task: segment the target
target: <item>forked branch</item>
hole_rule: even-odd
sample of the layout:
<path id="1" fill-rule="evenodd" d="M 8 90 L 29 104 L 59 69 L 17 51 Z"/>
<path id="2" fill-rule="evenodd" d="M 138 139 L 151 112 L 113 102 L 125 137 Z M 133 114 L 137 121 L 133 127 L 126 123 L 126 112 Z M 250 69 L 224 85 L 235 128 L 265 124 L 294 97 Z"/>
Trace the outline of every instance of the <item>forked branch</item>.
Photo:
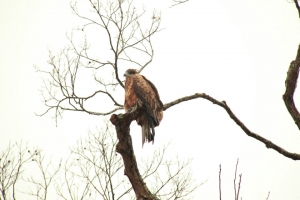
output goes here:
<path id="1" fill-rule="evenodd" d="M 239 198 L 241 183 L 242 174 L 239 175 L 239 178 L 238 189 L 236 183 L 236 178 L 238 166 L 239 159 L 237 159 L 236 167 L 235 171 L 234 184 L 235 198 L 235 200 L 238 200 Z"/>
<path id="2" fill-rule="evenodd" d="M 125 69 L 120 70 L 120 67 L 125 63 L 126 67 L 137 68 L 141 71 L 152 62 L 154 54 L 152 43 L 152 36 L 159 31 L 160 23 L 161 19 L 160 14 L 154 11 L 151 17 L 148 18 L 149 23 L 148 27 L 144 26 L 140 21 L 144 21 L 146 11 L 144 9 L 138 12 L 132 0 L 117 1 L 119 0 L 96 1 L 86 0 L 91 12 L 87 13 L 83 10 L 81 5 L 82 1 L 77 1 L 71 4 L 71 9 L 76 16 L 85 21 L 81 28 L 74 29 L 68 38 L 70 45 L 63 50 L 59 55 L 53 56 L 49 51 L 49 63 L 51 69 L 47 70 L 36 68 L 37 72 L 41 72 L 47 76 L 44 80 L 44 87 L 41 93 L 44 103 L 47 108 L 43 113 L 39 114 L 41 116 L 53 110 L 55 119 L 61 116 L 64 111 L 79 111 L 94 115 L 108 115 L 113 113 L 124 108 L 118 99 L 115 90 L 125 87 L 120 75 Z M 102 98 L 110 98 L 113 107 L 108 111 L 107 110 L 91 111 L 89 108 L 89 99 L 94 99 L 95 96 Z M 89 88 L 90 86 L 81 81 L 78 74 L 91 74 L 97 87 L 96 91 L 92 91 L 87 95 L 82 95 L 82 92 L 77 88 Z M 99 30 L 101 39 L 107 37 L 103 42 L 108 45 L 98 45 L 96 51 L 94 44 L 88 44 L 88 32 L 91 25 L 96 28 L 92 31 Z M 86 34 L 82 44 L 77 44 L 74 40 L 75 36 L 82 34 L 83 30 Z M 95 54 L 95 52 L 104 50 L 109 53 L 105 57 L 101 55 Z M 108 75 L 112 78 L 109 80 Z"/>

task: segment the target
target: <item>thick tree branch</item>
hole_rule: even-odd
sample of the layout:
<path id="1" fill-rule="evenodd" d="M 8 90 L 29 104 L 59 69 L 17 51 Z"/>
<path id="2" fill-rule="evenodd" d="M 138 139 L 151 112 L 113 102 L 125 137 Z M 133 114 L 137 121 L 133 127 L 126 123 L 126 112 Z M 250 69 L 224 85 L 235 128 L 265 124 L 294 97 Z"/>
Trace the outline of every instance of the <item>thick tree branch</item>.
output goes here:
<path id="1" fill-rule="evenodd" d="M 267 148 L 270 148 L 276 151 L 286 157 L 295 160 L 300 160 L 300 154 L 292 153 L 287 151 L 279 146 L 257 134 L 251 131 L 245 126 L 241 120 L 237 118 L 235 114 L 231 111 L 230 107 L 227 105 L 225 101 L 219 101 L 208 95 L 204 93 L 196 93 L 196 94 L 189 96 L 184 97 L 171 102 L 164 105 L 164 110 L 166 110 L 171 107 L 182 102 L 194 99 L 201 98 L 205 99 L 223 108 L 228 114 L 233 121 L 249 136 L 254 138 L 259 141 L 265 144 Z"/>
<path id="2" fill-rule="evenodd" d="M 134 112 L 116 115 L 114 113 L 111 117 L 110 120 L 115 126 L 117 134 L 119 141 L 116 146 L 116 151 L 122 156 L 124 163 L 125 170 L 124 171 L 125 175 L 128 177 L 135 192 L 137 200 L 156 200 L 157 198 L 149 190 L 143 180 L 139 172 L 133 149 L 131 136 L 130 135 L 130 129 L 129 127 L 132 121 L 138 118 L 143 110 L 142 108 L 137 108 Z"/>
<path id="3" fill-rule="evenodd" d="M 300 46 L 299 44 L 297 55 L 295 60 L 291 62 L 290 66 L 287 73 L 287 77 L 285 82 L 286 88 L 286 90 L 283 96 L 283 99 L 288 110 L 294 121 L 300 130 L 300 114 L 295 105 L 293 97 L 297 86 L 297 80 L 299 75 L 300 59 Z"/>

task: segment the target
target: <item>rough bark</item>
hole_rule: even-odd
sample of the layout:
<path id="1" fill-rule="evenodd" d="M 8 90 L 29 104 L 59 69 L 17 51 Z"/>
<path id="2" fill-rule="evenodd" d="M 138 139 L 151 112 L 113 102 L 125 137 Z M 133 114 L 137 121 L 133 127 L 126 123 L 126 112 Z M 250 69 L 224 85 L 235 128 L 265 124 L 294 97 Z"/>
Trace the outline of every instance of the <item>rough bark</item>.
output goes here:
<path id="1" fill-rule="evenodd" d="M 288 110 L 294 121 L 298 127 L 299 130 L 300 128 L 300 114 L 295 105 L 293 97 L 297 86 L 297 82 L 299 74 L 300 60 L 300 46 L 299 44 L 297 55 L 295 60 L 291 62 L 290 66 L 287 73 L 287 77 L 285 82 L 286 88 L 286 90 L 283 96 L 283 99 Z"/>
<path id="2" fill-rule="evenodd" d="M 136 200 L 157 200 L 158 198 L 153 194 L 149 190 L 142 178 L 139 172 L 132 144 L 132 140 L 130 134 L 130 125 L 132 121 L 138 118 L 143 109 L 139 108 L 134 111 L 135 112 L 115 115 L 114 113 L 109 120 L 115 125 L 115 127 L 119 141 L 116 146 L 116 151 L 122 156 L 124 163 L 125 168 L 124 173 L 129 179 L 136 195 Z"/>

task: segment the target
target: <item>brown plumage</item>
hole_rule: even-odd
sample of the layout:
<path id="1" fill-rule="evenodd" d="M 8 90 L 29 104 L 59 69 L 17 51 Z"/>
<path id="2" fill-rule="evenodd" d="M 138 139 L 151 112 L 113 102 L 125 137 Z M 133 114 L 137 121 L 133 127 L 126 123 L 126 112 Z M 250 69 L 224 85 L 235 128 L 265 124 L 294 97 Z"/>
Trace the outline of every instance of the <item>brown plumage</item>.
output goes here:
<path id="1" fill-rule="evenodd" d="M 145 141 L 154 142 L 155 131 L 153 127 L 159 126 L 160 123 L 163 117 L 163 105 L 161 101 L 157 90 L 153 83 L 143 76 L 139 74 L 137 70 L 133 69 L 128 69 L 124 75 L 126 77 L 125 84 L 125 98 L 124 107 L 126 111 L 132 111 L 130 110 L 138 105 L 145 108 L 145 112 L 136 120 L 138 124 L 142 127 L 142 145 L 144 145 Z"/>

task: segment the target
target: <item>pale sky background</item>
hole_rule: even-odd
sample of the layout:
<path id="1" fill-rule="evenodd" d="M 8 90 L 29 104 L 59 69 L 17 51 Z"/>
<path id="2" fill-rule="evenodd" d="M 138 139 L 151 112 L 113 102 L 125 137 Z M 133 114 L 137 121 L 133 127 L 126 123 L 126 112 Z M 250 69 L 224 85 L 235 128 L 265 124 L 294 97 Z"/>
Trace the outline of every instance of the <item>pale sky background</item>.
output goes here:
<path id="1" fill-rule="evenodd" d="M 142 73 L 158 87 L 162 101 L 166 103 L 187 95 L 204 92 L 219 100 L 225 100 L 237 116 L 251 130 L 292 152 L 300 153 L 300 133 L 288 112 L 282 99 L 285 88 L 286 73 L 290 63 L 295 57 L 300 38 L 300 27 L 298 14 L 294 4 L 284 0 L 246 1 L 230 0 L 198 1 L 194 0 L 170 9 L 171 1 L 143 1 L 143 5 L 151 14 L 154 7 L 162 13 L 162 31 L 154 37 L 153 42 L 155 53 L 154 61 Z M 38 91 L 42 85 L 39 74 L 34 72 L 34 65 L 47 69 L 48 48 L 56 55 L 67 43 L 65 34 L 80 23 L 69 7 L 69 1 L 53 0 L 49 1 L 33 0 L 22 1 L 12 0 L 0 0 L 0 90 L 1 94 L 0 103 L 0 142 L 1 150 L 7 147 L 9 141 L 28 141 L 30 145 L 40 147 L 48 155 L 58 160 L 68 154 L 70 146 L 74 146 L 79 138 L 86 136 L 88 131 L 103 126 L 101 117 L 78 113 L 66 112 L 56 127 L 53 115 L 38 117 L 33 113 L 42 113 L 45 109 Z M 193 158 L 192 169 L 195 178 L 200 182 L 208 181 L 198 189 L 194 199 L 218 199 L 218 180 L 219 164 L 222 164 L 222 192 L 224 200 L 234 198 L 233 180 L 236 161 L 239 157 L 239 165 L 238 174 L 242 173 L 241 197 L 245 200 L 265 200 L 270 190 L 269 200 L 300 200 L 300 163 L 284 157 L 276 152 L 267 148 L 261 143 L 247 136 L 229 117 L 223 109 L 205 100 L 197 99 L 172 107 L 166 111 L 161 126 L 157 128 L 155 144 L 141 148 L 140 128 L 135 125 L 131 132 L 137 156 L 147 156 L 171 140 L 169 152 L 183 158 Z M 296 105 L 300 100 L 299 91 L 296 91 Z M 126 70 L 127 66 L 121 66 L 120 75 Z"/>

